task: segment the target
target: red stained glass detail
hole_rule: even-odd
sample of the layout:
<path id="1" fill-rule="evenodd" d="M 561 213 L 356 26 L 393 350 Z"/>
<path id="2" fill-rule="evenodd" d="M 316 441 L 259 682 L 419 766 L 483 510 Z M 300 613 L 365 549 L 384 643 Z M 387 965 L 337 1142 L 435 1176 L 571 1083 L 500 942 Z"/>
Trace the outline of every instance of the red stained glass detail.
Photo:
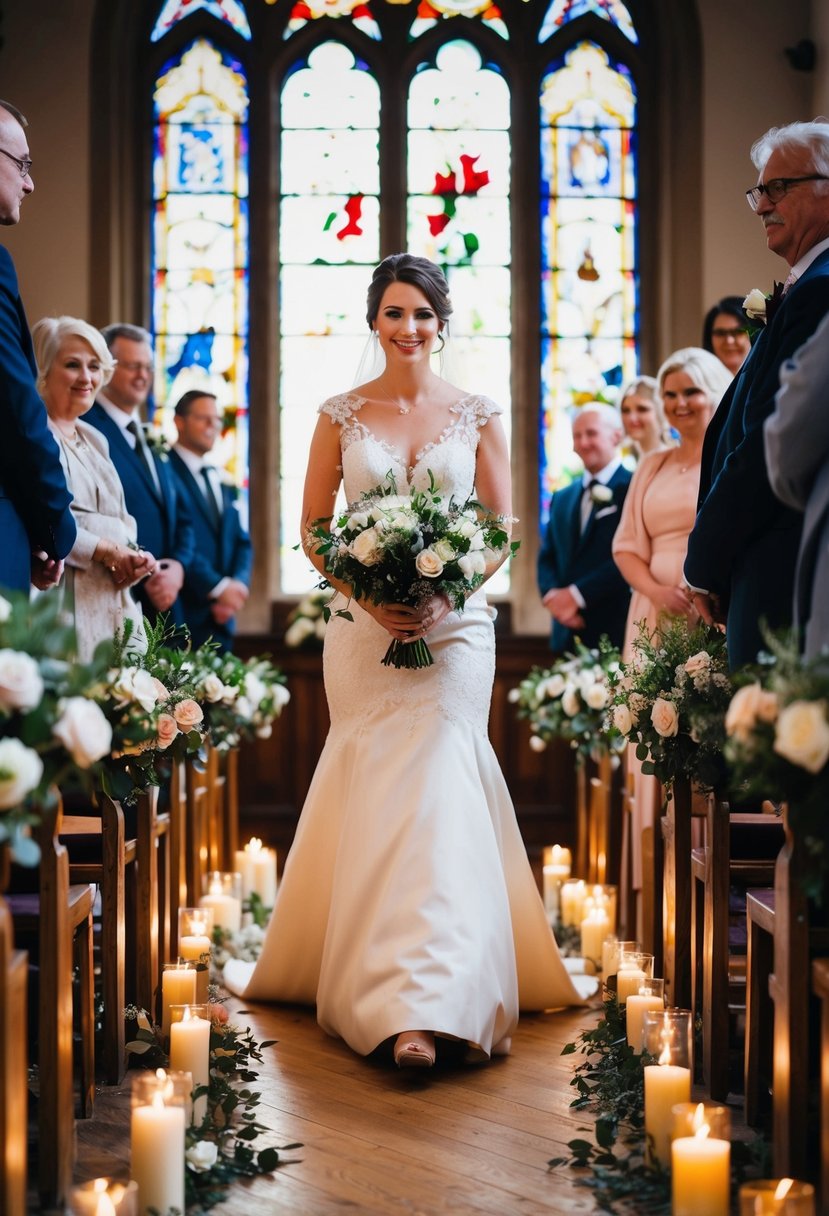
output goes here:
<path id="1" fill-rule="evenodd" d="M 480 156 L 461 155 L 460 159 L 463 171 L 464 182 L 463 189 L 463 194 L 473 194 L 489 183 L 489 171 L 475 171 L 474 166 Z"/>
<path id="2" fill-rule="evenodd" d="M 502 11 L 493 3 L 482 15 L 483 20 L 487 21 L 498 20 L 502 18 Z"/>
<path id="3" fill-rule="evenodd" d="M 427 20 L 432 19 L 438 19 L 440 16 L 439 12 L 428 3 L 428 0 L 420 0 L 417 11 L 418 18 Z"/>
<path id="4" fill-rule="evenodd" d="M 436 236 L 443 232 L 450 222 L 451 216 L 445 212 L 441 214 L 427 216 L 431 235 Z"/>
<path id="5" fill-rule="evenodd" d="M 455 172 L 451 172 L 445 175 L 438 173 L 435 176 L 435 184 L 433 190 L 434 195 L 456 194 L 457 190 L 456 177 Z"/>
<path id="6" fill-rule="evenodd" d="M 337 239 L 342 240 L 349 235 L 362 235 L 364 230 L 358 225 L 361 218 L 361 214 L 364 195 L 361 194 L 350 197 L 346 203 L 344 209 L 348 219 L 348 223 L 340 230 L 336 233 Z"/>
<path id="7" fill-rule="evenodd" d="M 312 14 L 310 8 L 302 0 L 298 0 L 291 11 L 290 20 L 303 20 L 307 21 L 312 19 Z"/>
<path id="8" fill-rule="evenodd" d="M 360 4 L 354 8 L 351 14 L 352 18 L 353 19 L 365 18 L 374 19 L 368 4 Z"/>

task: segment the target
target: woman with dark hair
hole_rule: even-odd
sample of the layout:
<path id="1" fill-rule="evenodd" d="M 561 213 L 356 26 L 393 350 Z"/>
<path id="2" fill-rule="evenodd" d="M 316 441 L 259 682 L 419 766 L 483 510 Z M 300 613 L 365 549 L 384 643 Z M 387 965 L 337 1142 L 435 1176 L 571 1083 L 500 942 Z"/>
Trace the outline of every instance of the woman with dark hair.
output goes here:
<path id="1" fill-rule="evenodd" d="M 704 320 L 702 344 L 703 349 L 717 356 L 734 377 L 750 351 L 749 320 L 742 306 L 743 301 L 740 297 L 728 296 L 718 301 L 707 313 Z"/>
<path id="2" fill-rule="evenodd" d="M 436 1059 L 436 1036 L 481 1059 L 508 1051 L 520 1008 L 535 1010 L 581 1002 L 558 954 L 527 859 L 507 789 L 488 739 L 487 727 L 494 672 L 494 615 L 481 588 L 470 595 L 460 615 L 441 594 L 417 607 L 353 600 L 351 587 L 336 583 L 341 608 L 350 600 L 351 621 L 332 615 L 325 633 L 324 674 L 332 727 L 300 820 L 261 956 L 253 974 L 230 961 L 223 976 L 248 998 L 316 1003 L 320 1025 L 364 1055 L 387 1043 L 398 1066 L 430 1067 Z M 372 381 L 323 403 L 312 442 L 303 503 L 303 527 L 329 515 L 342 482 L 350 503 L 394 476 L 399 493 L 435 486 L 461 503 L 474 494 L 492 512 L 511 518 L 510 463 L 498 405 L 484 396 L 464 392 L 435 373 L 430 357 L 445 335 L 452 309 L 444 274 L 428 260 L 398 253 L 376 268 L 368 294 L 367 323 L 385 358 L 385 367 Z M 411 642 L 427 636 L 434 666 L 412 670 L 382 665 L 391 638 Z M 326 571 L 312 540 L 306 548 L 320 575 Z M 488 578 L 504 560 L 496 557 L 485 568 Z"/>

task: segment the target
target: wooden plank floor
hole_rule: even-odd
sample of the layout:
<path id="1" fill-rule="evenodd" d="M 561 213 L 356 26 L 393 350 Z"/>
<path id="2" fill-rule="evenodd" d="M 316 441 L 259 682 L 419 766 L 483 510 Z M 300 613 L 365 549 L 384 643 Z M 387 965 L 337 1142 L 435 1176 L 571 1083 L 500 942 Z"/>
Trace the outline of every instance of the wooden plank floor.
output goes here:
<path id="1" fill-rule="evenodd" d="M 216 1216 L 292 1215 L 325 1216 L 348 1211 L 364 1216 L 408 1213 L 412 1216 L 509 1216 L 513 1213 L 587 1213 L 598 1211 L 589 1193 L 575 1186 L 566 1173 L 549 1174 L 546 1164 L 585 1123 L 570 1111 L 573 1057 L 561 1057 L 562 1047 L 599 1016 L 596 1010 L 578 1010 L 523 1018 L 513 1042 L 513 1055 L 484 1065 L 445 1064 L 426 1073 L 395 1070 L 389 1059 L 362 1059 L 318 1029 L 312 1010 L 259 1005 L 238 1016 L 241 1004 L 230 1004 L 234 1022 L 251 1026 L 256 1040 L 277 1039 L 260 1071 L 261 1121 L 274 1131 L 269 1143 L 301 1142 L 304 1147 L 284 1155 L 289 1162 L 274 1175 L 232 1188 Z M 125 1177 L 129 1151 L 129 1087 L 99 1090 L 94 1119 L 78 1123 L 77 1182 L 104 1175 Z"/>

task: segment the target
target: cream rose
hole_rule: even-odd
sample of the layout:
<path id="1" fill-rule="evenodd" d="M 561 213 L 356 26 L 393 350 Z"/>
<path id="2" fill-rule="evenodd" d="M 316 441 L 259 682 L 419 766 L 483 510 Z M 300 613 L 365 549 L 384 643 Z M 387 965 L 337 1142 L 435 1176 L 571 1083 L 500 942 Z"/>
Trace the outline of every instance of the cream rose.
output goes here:
<path id="1" fill-rule="evenodd" d="M 572 685 L 568 685 L 565 689 L 562 695 L 561 700 L 562 707 L 568 716 L 573 717 L 578 713 L 581 706 L 581 701 L 577 689 Z"/>
<path id="2" fill-rule="evenodd" d="M 188 1167 L 199 1173 L 208 1171 L 215 1166 L 218 1156 L 218 1147 L 215 1142 L 202 1140 L 197 1142 L 185 1152 L 185 1157 Z"/>
<path id="3" fill-rule="evenodd" d="M 244 681 L 244 695 L 255 710 L 268 695 L 268 688 L 259 676 L 253 671 L 248 671 L 245 676 Z"/>
<path id="4" fill-rule="evenodd" d="M 457 555 L 456 550 L 450 541 L 446 538 L 440 538 L 432 547 L 434 551 L 444 563 L 454 560 Z"/>
<path id="5" fill-rule="evenodd" d="M 612 716 L 613 724 L 618 731 L 625 735 L 629 734 L 632 729 L 634 724 L 632 716 L 627 705 L 619 704 L 614 707 Z"/>
<path id="6" fill-rule="evenodd" d="M 415 564 L 418 573 L 427 578 L 436 578 L 440 576 L 444 569 L 444 563 L 435 551 L 431 547 L 421 551 L 416 557 Z"/>
<path id="7" fill-rule="evenodd" d="M 131 702 L 137 702 L 147 713 L 154 708 L 158 699 L 153 677 L 147 672 L 138 668 L 127 667 L 122 669 L 115 674 L 112 685 L 112 691 L 115 696 L 120 707 Z"/>
<path id="8" fill-rule="evenodd" d="M 774 750 L 789 761 L 813 774 L 820 773 L 829 758 L 829 726 L 826 702 L 796 701 L 781 710 L 778 717 L 775 733 Z"/>
<path id="9" fill-rule="evenodd" d="M 519 702 L 521 698 L 521 688 L 513 688 L 509 690 L 507 697 L 508 703 L 515 704 Z"/>
<path id="10" fill-rule="evenodd" d="M 286 630 L 284 639 L 287 646 L 291 648 L 297 648 L 308 638 L 316 634 L 317 622 L 310 619 L 306 616 L 299 616 Z"/>
<path id="11" fill-rule="evenodd" d="M 320 615 L 317 619 L 314 626 L 314 632 L 317 639 L 321 641 L 324 639 L 327 623 L 324 617 Z"/>
<path id="12" fill-rule="evenodd" d="M 677 710 L 674 703 L 664 698 L 658 697 L 654 702 L 651 712 L 651 721 L 657 733 L 663 737 L 672 737 L 678 735 L 679 723 Z"/>
<path id="13" fill-rule="evenodd" d="M 272 726 L 270 722 L 266 722 L 254 730 L 257 738 L 264 739 L 270 738 L 272 734 Z"/>
<path id="14" fill-rule="evenodd" d="M 171 714 L 163 713 L 159 715 L 156 724 L 156 743 L 159 749 L 166 750 L 170 745 L 179 732 L 179 727 L 174 717 Z"/>
<path id="15" fill-rule="evenodd" d="M 749 317 L 756 320 L 765 320 L 766 316 L 767 296 L 759 289 L 755 288 L 750 291 L 743 301 L 743 308 Z"/>
<path id="16" fill-rule="evenodd" d="M 588 687 L 584 694 L 585 701 L 589 707 L 595 710 L 599 710 L 603 709 L 607 706 L 609 698 L 608 690 L 606 685 L 597 682 Z"/>
<path id="17" fill-rule="evenodd" d="M 12 809 L 20 805 L 25 798 L 39 783 L 43 774 L 43 764 L 38 754 L 15 737 L 8 737 L 0 740 L 0 811 Z"/>
<path id="18" fill-rule="evenodd" d="M 684 670 L 692 677 L 705 671 L 711 670 L 711 657 L 706 651 L 701 651 L 689 658 L 684 665 Z"/>
<path id="19" fill-rule="evenodd" d="M 770 723 L 776 720 L 779 708 L 775 694 L 765 691 L 757 681 L 738 690 L 732 698 L 725 716 L 725 729 L 728 736 L 735 736 L 745 742 L 759 720 Z"/>
<path id="20" fill-rule="evenodd" d="M 545 751 L 547 747 L 547 745 L 544 739 L 537 735 L 531 734 L 529 741 L 529 745 L 532 750 L 539 753 Z"/>
<path id="21" fill-rule="evenodd" d="M 561 696 L 567 686 L 564 676 L 561 673 L 557 672 L 545 680 L 539 687 L 539 691 L 543 688 L 543 696 L 551 698 L 557 698 Z"/>
<path id="22" fill-rule="evenodd" d="M 347 527 L 351 530 L 364 529 L 368 527 L 369 521 L 369 516 L 367 512 L 353 512 L 348 520 Z"/>
<path id="23" fill-rule="evenodd" d="M 194 699 L 186 698 L 173 707 L 173 716 L 180 729 L 185 732 L 191 730 L 203 721 L 204 715 L 201 707 Z"/>
<path id="24" fill-rule="evenodd" d="M 359 534 L 350 544 L 349 550 L 354 557 L 362 564 L 369 567 L 378 563 L 381 558 L 381 547 L 377 533 L 372 529 Z"/>
<path id="25" fill-rule="evenodd" d="M 66 699 L 60 706 L 60 716 L 53 728 L 53 733 L 64 746 L 79 767 L 86 769 L 109 752 L 112 741 L 112 729 L 103 712 L 97 703 L 84 697 L 77 696 Z"/>
<path id="26" fill-rule="evenodd" d="M 150 677 L 156 696 L 156 703 L 164 702 L 168 700 L 170 696 L 169 690 L 167 688 L 160 680 L 153 676 Z"/>
<path id="27" fill-rule="evenodd" d="M 280 711 L 290 700 L 291 695 L 289 689 L 283 684 L 276 683 L 272 686 L 271 693 L 274 706 Z"/>
<path id="28" fill-rule="evenodd" d="M 201 682 L 201 689 L 205 699 L 210 703 L 217 703 L 223 699 L 225 688 L 224 683 L 216 673 L 210 671 Z"/>
<path id="29" fill-rule="evenodd" d="M 43 694 L 43 682 L 37 662 L 28 654 L 10 649 L 1 649 L 0 654 L 0 708 L 11 710 L 29 711 L 39 704 Z"/>

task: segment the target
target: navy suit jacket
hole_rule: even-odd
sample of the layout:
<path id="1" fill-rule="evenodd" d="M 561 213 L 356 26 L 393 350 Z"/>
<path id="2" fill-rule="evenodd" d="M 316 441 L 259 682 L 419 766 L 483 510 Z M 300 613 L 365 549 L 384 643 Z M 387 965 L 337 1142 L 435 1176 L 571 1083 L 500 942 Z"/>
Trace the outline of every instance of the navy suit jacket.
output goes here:
<path id="1" fill-rule="evenodd" d="M 542 597 L 551 589 L 575 585 L 583 596 L 586 606 L 582 613 L 586 625 L 577 634 L 586 645 L 595 647 L 604 633 L 616 647 L 622 645 L 630 600 L 630 589 L 612 558 L 612 543 L 632 474 L 621 465 L 607 484 L 613 495 L 612 503 L 593 505 L 584 532 L 580 529 L 583 486 L 581 478 L 554 494 L 538 558 L 538 584 Z M 574 632 L 553 620 L 551 644 L 555 651 L 572 647 Z"/>
<path id="2" fill-rule="evenodd" d="M 219 528 L 217 529 L 200 484 L 178 454 L 172 450 L 169 463 L 177 480 L 181 496 L 187 504 L 192 519 L 195 537 L 195 556 L 187 571 L 181 599 L 185 622 L 190 630 L 194 645 L 198 646 L 211 637 L 225 650 L 230 649 L 235 628 L 235 620 L 223 625 L 216 623 L 211 614 L 208 594 L 225 576 L 249 584 L 252 558 L 251 540 L 243 528 L 237 505 L 235 488 L 222 486 L 223 509 Z"/>
<path id="3" fill-rule="evenodd" d="M 30 588 L 32 551 L 45 551 L 50 558 L 65 558 L 76 539 L 76 526 L 68 505 L 72 500 L 60 462 L 57 444 L 48 428 L 45 407 L 35 388 L 36 370 L 29 330 L 20 298 L 14 264 L 6 248 L 0 247 L 0 464 L 0 587 L 26 592 Z"/>
<path id="4" fill-rule="evenodd" d="M 193 527 L 189 512 L 179 493 L 177 481 L 171 470 L 170 461 L 152 454 L 161 489 L 159 494 L 141 458 L 130 445 L 122 430 L 109 416 L 97 401 L 83 418 L 104 434 L 109 442 L 110 457 L 123 485 L 127 510 L 136 518 L 138 543 L 157 559 L 170 558 L 179 561 L 187 571 L 193 559 L 195 546 Z M 139 586 L 138 596 L 146 616 L 154 623 L 158 614 Z M 180 594 L 167 616 L 174 624 L 182 624 L 184 620 Z"/>
<path id="5" fill-rule="evenodd" d="M 781 366 L 807 341 L 829 310 L 829 251 L 823 252 L 785 295 L 723 398 L 706 432 L 702 458 L 699 512 L 688 543 L 684 574 L 689 583 L 717 594 L 727 609 L 727 635 L 729 658 L 733 668 L 754 660 L 763 643 L 759 623 L 763 618 L 773 630 L 791 625 L 795 568 L 802 527 L 802 514 L 780 503 L 771 489 L 764 455 L 763 422 L 774 410 Z"/>

